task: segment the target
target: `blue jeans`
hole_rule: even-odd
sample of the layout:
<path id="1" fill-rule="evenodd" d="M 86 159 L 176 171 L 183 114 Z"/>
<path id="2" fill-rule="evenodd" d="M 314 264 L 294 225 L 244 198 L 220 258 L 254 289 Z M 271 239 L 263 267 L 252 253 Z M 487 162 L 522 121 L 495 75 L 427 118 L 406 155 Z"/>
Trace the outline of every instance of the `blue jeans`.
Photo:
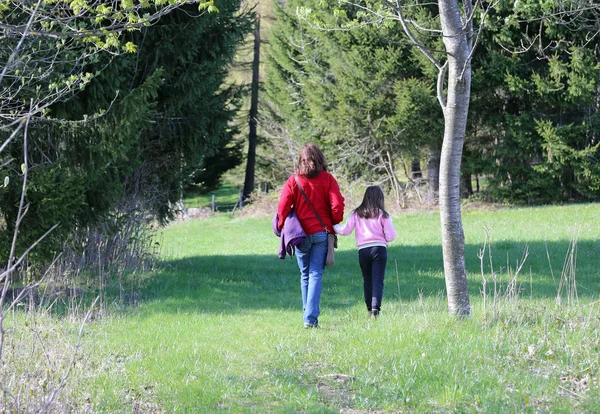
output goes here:
<path id="1" fill-rule="evenodd" d="M 307 236 L 303 243 L 297 246 L 296 251 L 297 260 L 301 275 L 301 287 L 304 317 L 304 323 L 314 325 L 318 325 L 318 317 L 320 313 L 319 305 L 322 288 L 322 277 L 325 265 L 325 261 L 327 250 L 327 232 L 319 232 L 311 235 Z"/>

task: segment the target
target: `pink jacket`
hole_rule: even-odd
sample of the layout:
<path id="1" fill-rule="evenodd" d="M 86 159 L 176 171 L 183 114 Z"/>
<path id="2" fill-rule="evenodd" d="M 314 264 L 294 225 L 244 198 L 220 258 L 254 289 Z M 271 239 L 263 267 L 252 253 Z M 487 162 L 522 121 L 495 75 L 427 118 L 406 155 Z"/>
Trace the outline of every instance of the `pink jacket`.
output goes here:
<path id="1" fill-rule="evenodd" d="M 361 218 L 353 211 L 346 223 L 334 225 L 335 232 L 341 235 L 350 235 L 355 228 L 356 245 L 360 248 L 375 245 L 381 245 L 385 246 L 397 237 L 396 231 L 390 218 L 384 218 L 382 213 L 377 218 L 369 219 Z"/>

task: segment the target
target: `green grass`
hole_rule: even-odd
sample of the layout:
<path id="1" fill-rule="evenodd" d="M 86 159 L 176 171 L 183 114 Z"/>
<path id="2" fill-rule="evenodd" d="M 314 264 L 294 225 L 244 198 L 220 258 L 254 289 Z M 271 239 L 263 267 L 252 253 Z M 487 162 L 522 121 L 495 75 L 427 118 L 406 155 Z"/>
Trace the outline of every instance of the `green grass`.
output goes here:
<path id="1" fill-rule="evenodd" d="M 187 194 L 183 201 L 185 206 L 188 208 L 192 207 L 197 208 L 211 208 L 212 204 L 212 196 L 215 195 L 215 203 L 217 207 L 222 206 L 226 206 L 224 211 L 231 210 L 233 206 L 239 199 L 239 193 L 240 189 L 238 186 L 226 184 L 214 191 L 202 194 L 203 193 L 191 191 Z"/>
<path id="2" fill-rule="evenodd" d="M 159 270 L 145 276 L 140 307 L 112 311 L 108 316 L 92 321 L 86 328 L 81 355 L 60 403 L 81 410 L 92 406 L 94 412 L 308 412 L 313 413 L 366 412 L 599 412 L 600 335 L 599 286 L 599 204 L 464 212 L 466 255 L 473 316 L 465 321 L 448 316 L 442 268 L 439 216 L 434 211 L 405 214 L 393 217 L 400 237 L 390 246 L 382 315 L 376 321 L 368 320 L 362 298 L 362 284 L 353 237 L 341 237 L 335 266 L 325 271 L 320 322 L 322 330 L 303 330 L 298 272 L 294 259 L 277 259 L 278 240 L 271 232 L 269 218 L 218 218 L 181 223 L 162 230 L 163 260 Z M 527 245 L 530 253 L 519 277 L 519 298 L 510 300 L 497 294 L 497 308 L 492 307 L 494 292 L 488 288 L 487 313 L 483 314 L 479 252 L 486 238 L 486 227 L 491 237 L 493 267 L 498 273 L 498 286 L 505 288 Z M 577 241 L 577 304 L 558 304 L 556 298 L 567 250 L 574 237 Z M 48 318 L 42 324 L 59 326 L 67 321 Z M 72 327 L 66 330 L 70 342 L 77 341 Z M 489 258 L 485 260 L 484 275 L 490 279 Z"/>

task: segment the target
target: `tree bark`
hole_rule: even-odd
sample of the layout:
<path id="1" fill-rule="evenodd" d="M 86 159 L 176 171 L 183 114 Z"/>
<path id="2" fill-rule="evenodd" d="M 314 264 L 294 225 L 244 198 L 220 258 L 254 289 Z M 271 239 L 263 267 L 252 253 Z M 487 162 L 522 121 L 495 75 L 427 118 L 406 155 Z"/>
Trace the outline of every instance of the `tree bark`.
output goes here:
<path id="1" fill-rule="evenodd" d="M 257 14 L 254 31 L 254 55 L 252 69 L 251 102 L 249 117 L 249 131 L 248 150 L 243 195 L 244 200 L 249 198 L 254 189 L 257 139 L 257 126 L 258 104 L 259 82 L 260 45 L 260 15 Z"/>
<path id="2" fill-rule="evenodd" d="M 471 49 L 471 35 L 470 24 L 465 28 L 458 2 L 454 0 L 439 0 L 439 7 L 444 44 L 448 55 L 447 68 L 448 72 L 446 104 L 443 108 L 444 112 L 445 127 L 440 162 L 440 189 L 439 196 L 444 268 L 449 311 L 453 314 L 467 317 L 470 313 L 470 305 L 468 292 L 464 250 L 464 233 L 462 225 L 460 205 L 460 168 L 470 99 L 471 71 L 470 57 Z M 469 16 L 470 3 L 465 0 L 465 15 Z"/>
<path id="3" fill-rule="evenodd" d="M 411 175 L 412 179 L 421 178 L 422 178 L 422 172 L 421 168 L 420 161 L 419 159 L 413 159 L 411 162 Z"/>
<path id="4" fill-rule="evenodd" d="M 461 198 L 464 199 L 468 199 L 473 193 L 472 176 L 470 173 L 464 172 L 461 175 Z"/>
<path id="5" fill-rule="evenodd" d="M 437 145 L 429 147 L 429 153 L 427 161 L 427 177 L 428 185 L 427 204 L 432 205 L 436 204 L 438 200 L 439 190 L 439 180 L 440 158 L 440 150 Z"/>

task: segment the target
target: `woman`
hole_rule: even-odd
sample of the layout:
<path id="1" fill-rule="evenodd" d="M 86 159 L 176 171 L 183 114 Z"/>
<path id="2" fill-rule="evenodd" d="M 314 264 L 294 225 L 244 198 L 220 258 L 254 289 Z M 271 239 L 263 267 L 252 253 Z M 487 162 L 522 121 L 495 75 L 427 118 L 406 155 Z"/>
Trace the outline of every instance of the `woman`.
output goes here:
<path id="1" fill-rule="evenodd" d="M 327 250 L 327 232 L 333 232 L 333 225 L 340 223 L 343 219 L 344 209 L 344 198 L 341 193 L 337 181 L 327 170 L 326 158 L 317 145 L 312 143 L 306 145 L 301 149 L 296 174 L 289 177 L 282 190 L 278 206 L 278 230 L 281 230 L 288 214 L 293 207 L 300 223 L 307 236 L 303 243 L 297 246 L 296 251 L 297 260 L 301 275 L 301 287 L 305 328 L 318 328 L 319 306 L 322 287 L 322 276 L 324 269 Z M 304 197 L 297 184 L 299 184 L 310 202 L 310 205 Z M 325 229 L 321 223 L 315 212 L 319 215 Z"/>

